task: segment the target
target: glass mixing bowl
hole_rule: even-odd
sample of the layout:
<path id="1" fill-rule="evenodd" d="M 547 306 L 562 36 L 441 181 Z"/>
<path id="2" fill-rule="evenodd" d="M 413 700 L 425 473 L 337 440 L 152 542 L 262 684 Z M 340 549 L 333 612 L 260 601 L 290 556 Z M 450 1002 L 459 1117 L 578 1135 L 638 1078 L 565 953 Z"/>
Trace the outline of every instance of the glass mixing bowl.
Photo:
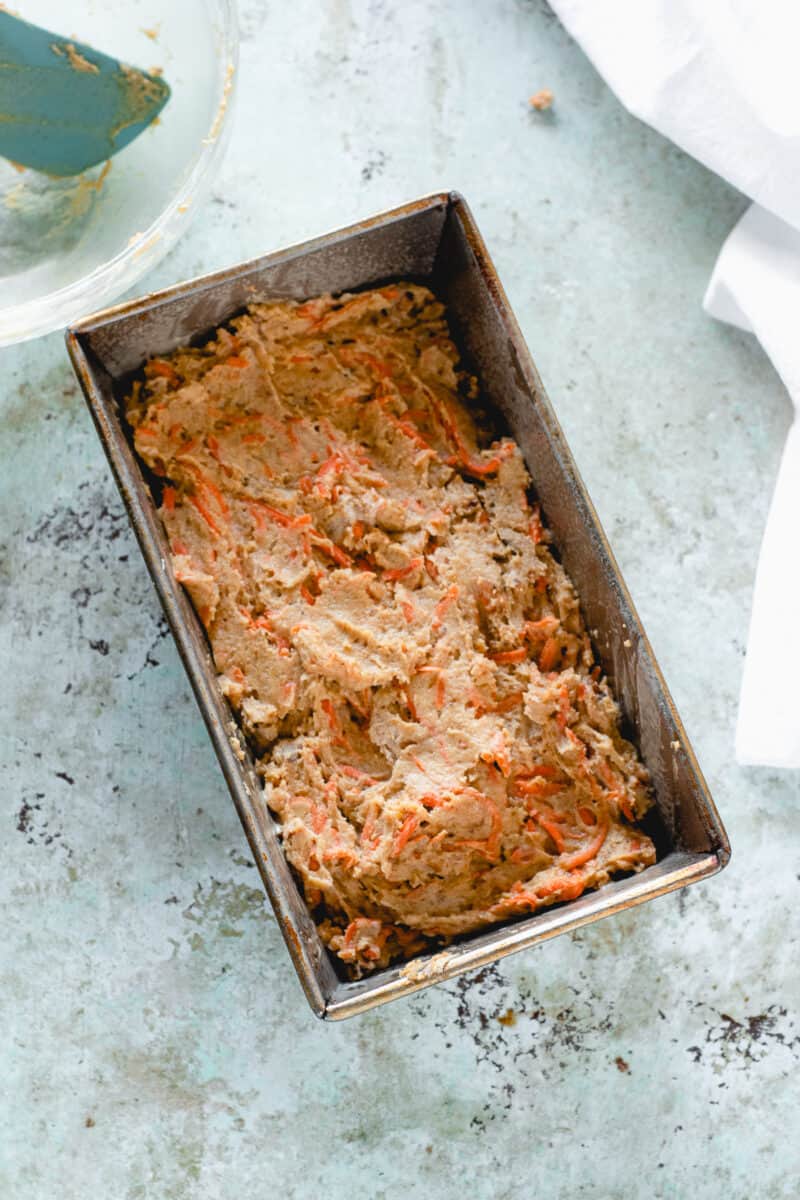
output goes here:
<path id="1" fill-rule="evenodd" d="M 155 265 L 187 228 L 220 166 L 227 139 L 239 55 L 235 0 L 20 0 L 13 10 L 24 19 L 80 41 L 142 69 L 161 68 L 173 92 L 158 121 L 106 164 L 73 178 L 57 179 L 0 160 L 0 347 L 53 331 L 111 302 Z"/>

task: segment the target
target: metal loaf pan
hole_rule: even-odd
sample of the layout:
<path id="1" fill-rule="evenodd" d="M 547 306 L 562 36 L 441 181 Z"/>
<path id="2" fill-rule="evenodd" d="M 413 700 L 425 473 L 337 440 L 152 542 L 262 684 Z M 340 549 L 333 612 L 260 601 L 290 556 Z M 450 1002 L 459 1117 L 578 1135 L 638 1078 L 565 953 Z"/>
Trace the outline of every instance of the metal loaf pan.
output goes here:
<path id="1" fill-rule="evenodd" d="M 99 313 L 67 331 L 67 347 L 189 677 L 233 799 L 309 1003 L 318 1016 L 335 1019 L 345 1018 L 714 874 L 728 862 L 729 842 L 605 537 L 470 211 L 459 194 L 442 192 L 351 227 Z M 485 400 L 497 408 L 522 449 L 558 551 L 579 592 L 587 623 L 653 780 L 660 831 L 659 861 L 638 875 L 618 880 L 567 904 L 466 937 L 437 954 L 428 954 L 354 982 L 344 978 L 323 946 L 281 848 L 274 821 L 264 803 L 249 750 L 220 691 L 204 631 L 172 570 L 166 539 L 119 407 L 120 384 L 147 359 L 206 335 L 255 298 L 309 298 L 408 277 L 428 282 L 446 303 L 455 337 L 480 377 Z"/>

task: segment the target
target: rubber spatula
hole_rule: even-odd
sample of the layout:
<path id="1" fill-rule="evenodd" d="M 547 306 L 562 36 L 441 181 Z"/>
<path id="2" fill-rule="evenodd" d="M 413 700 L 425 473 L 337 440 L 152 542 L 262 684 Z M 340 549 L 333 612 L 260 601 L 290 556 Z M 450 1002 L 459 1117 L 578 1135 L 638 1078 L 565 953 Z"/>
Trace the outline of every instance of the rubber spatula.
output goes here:
<path id="1" fill-rule="evenodd" d="M 81 43 L 54 34 L 0 10 L 0 155 L 19 164 L 56 176 L 74 176 L 116 154 L 147 128 L 165 105 L 171 90 L 159 76 L 132 68 Z"/>

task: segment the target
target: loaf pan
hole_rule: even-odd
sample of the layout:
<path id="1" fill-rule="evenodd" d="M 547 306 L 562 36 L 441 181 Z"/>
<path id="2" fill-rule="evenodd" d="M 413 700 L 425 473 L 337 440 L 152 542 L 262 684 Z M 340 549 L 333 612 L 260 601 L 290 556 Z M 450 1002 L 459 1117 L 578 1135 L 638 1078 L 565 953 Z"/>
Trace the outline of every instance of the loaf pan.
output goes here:
<path id="1" fill-rule="evenodd" d="M 731 855 L 727 837 L 610 549 L 469 208 L 459 194 L 441 192 L 353 226 L 101 312 L 67 330 L 69 353 L 179 650 L 237 810 L 307 999 L 316 1015 L 333 1020 L 348 1017 L 712 875 L 724 866 Z M 356 981 L 347 979 L 324 947 L 281 848 L 276 825 L 265 804 L 248 747 L 221 692 L 205 633 L 172 569 L 166 537 L 121 412 L 120 399 L 128 377 L 150 357 L 202 339 L 255 299 L 308 298 L 321 293 L 348 291 L 404 277 L 428 283 L 446 304 L 454 336 L 481 381 L 484 401 L 495 407 L 521 448 L 559 554 L 578 591 L 598 657 L 608 675 L 653 782 L 658 862 L 637 875 L 617 880 L 574 901 L 464 937 L 439 952 L 420 956 Z"/>

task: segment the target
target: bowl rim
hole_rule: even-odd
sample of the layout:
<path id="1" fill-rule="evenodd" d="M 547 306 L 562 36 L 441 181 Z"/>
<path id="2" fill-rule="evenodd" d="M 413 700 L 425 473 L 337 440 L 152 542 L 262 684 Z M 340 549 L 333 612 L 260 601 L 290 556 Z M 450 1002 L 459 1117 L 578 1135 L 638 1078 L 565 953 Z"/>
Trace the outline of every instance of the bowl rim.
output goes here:
<path id="1" fill-rule="evenodd" d="M 188 229 L 210 186 L 215 168 L 219 166 L 226 151 L 238 81 L 239 55 L 239 33 L 237 0 L 214 0 L 218 22 L 219 60 L 224 67 L 219 80 L 218 102 L 207 134 L 200 144 L 200 150 L 182 186 L 144 231 L 139 232 L 117 253 L 74 281 L 21 304 L 0 308 L 0 349 L 25 342 L 61 329 L 81 319 L 99 307 L 109 305 L 158 263 Z M 126 264 L 135 264 L 137 259 L 142 260 L 127 271 L 122 271 Z"/>

